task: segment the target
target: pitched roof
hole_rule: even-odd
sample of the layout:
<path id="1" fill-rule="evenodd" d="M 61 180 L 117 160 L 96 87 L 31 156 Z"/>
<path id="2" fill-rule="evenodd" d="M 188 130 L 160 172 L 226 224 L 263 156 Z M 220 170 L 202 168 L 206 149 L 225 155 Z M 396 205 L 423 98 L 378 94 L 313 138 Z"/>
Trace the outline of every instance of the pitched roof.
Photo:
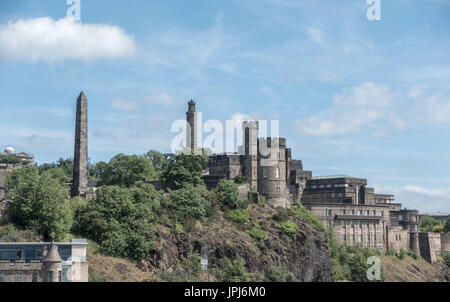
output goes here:
<path id="1" fill-rule="evenodd" d="M 60 256 L 57 248 L 54 242 L 53 241 L 48 252 L 44 260 L 44 262 L 61 262 L 62 260 Z"/>

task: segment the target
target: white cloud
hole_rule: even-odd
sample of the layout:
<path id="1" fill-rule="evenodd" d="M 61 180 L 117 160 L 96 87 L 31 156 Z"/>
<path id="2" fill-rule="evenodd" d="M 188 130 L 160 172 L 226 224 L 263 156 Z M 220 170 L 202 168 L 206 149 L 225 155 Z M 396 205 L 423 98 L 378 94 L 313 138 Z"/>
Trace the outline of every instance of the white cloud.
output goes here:
<path id="1" fill-rule="evenodd" d="M 359 86 L 353 87 L 333 96 L 333 101 L 331 106 L 316 116 L 296 120 L 295 124 L 300 131 L 306 134 L 315 136 L 324 135 L 342 135 L 359 132 L 371 133 L 375 137 L 383 136 L 393 131 L 405 130 L 413 126 L 425 126 L 438 123 L 450 123 L 450 99 L 446 95 L 445 91 L 433 91 L 432 95 L 428 94 L 425 86 L 414 86 L 401 90 L 395 90 L 386 86 L 370 82 L 366 82 Z"/>
<path id="2" fill-rule="evenodd" d="M 136 47 L 133 37 L 125 33 L 120 27 L 104 24 L 85 24 L 76 22 L 73 18 L 66 18 L 55 20 L 49 17 L 42 17 L 31 19 L 23 19 L 0 26 L 0 57 L 7 60 L 34 62 L 43 61 L 49 63 L 61 62 L 67 60 L 86 61 L 90 61 L 103 58 L 110 59 L 131 56 L 134 52 Z"/>
<path id="3" fill-rule="evenodd" d="M 152 95 L 146 98 L 145 101 L 149 103 L 163 105 L 169 107 L 174 106 L 175 104 L 175 98 L 172 96 L 166 93 L 162 93 L 158 94 Z"/>
<path id="4" fill-rule="evenodd" d="M 136 103 L 124 100 L 118 99 L 117 100 L 113 100 L 111 105 L 112 105 L 113 108 L 126 111 L 131 111 L 135 110 L 139 108 L 139 105 Z"/>
<path id="5" fill-rule="evenodd" d="M 256 120 L 249 114 L 245 114 L 237 112 L 232 114 L 230 119 L 234 121 L 249 121 Z"/>
<path id="6" fill-rule="evenodd" d="M 309 27 L 307 29 L 308 33 L 313 40 L 322 47 L 325 46 L 325 34 L 319 28 Z"/>
<path id="7" fill-rule="evenodd" d="M 433 189 L 409 184 L 399 188 L 379 186 L 375 185 L 375 193 L 381 193 L 394 194 L 396 202 L 402 203 L 404 207 L 418 209 L 422 213 L 428 213 L 440 211 L 446 212 L 450 212 L 450 188 L 443 188 Z"/>

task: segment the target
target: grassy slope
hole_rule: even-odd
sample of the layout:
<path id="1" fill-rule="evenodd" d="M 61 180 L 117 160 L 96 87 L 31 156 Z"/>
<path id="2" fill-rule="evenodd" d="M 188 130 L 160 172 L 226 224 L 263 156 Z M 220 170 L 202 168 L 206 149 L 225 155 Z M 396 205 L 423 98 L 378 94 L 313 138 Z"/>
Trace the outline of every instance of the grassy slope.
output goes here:
<path id="1" fill-rule="evenodd" d="M 387 282 L 423 282 L 450 281 L 444 276 L 450 277 L 450 269 L 441 263 L 437 263 L 431 264 L 423 259 L 418 259 L 416 260 L 407 255 L 401 260 L 394 256 L 381 256 L 381 261 L 384 269 L 385 277 Z"/>

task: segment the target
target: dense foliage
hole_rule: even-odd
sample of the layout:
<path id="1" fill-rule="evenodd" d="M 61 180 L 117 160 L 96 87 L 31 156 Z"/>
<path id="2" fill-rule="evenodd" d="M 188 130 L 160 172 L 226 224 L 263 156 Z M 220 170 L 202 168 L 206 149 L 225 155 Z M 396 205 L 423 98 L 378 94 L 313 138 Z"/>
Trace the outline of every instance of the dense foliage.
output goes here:
<path id="1" fill-rule="evenodd" d="M 124 188 L 117 186 L 103 186 L 98 189 L 96 198 L 81 206 L 76 210 L 75 217 L 76 224 L 73 229 L 78 233 L 82 234 L 94 240 L 100 244 L 100 250 L 107 255 L 117 256 L 141 259 L 147 256 L 154 249 L 153 242 L 153 224 L 156 219 L 156 213 L 160 206 L 161 195 L 155 191 L 153 186 L 148 184 L 140 184 L 130 189 Z"/>
<path id="2" fill-rule="evenodd" d="M 196 186 L 203 184 L 202 173 L 207 164 L 209 159 L 206 155 L 202 155 L 186 154 L 182 153 L 177 155 L 167 163 L 167 168 L 163 171 L 161 175 L 161 179 L 164 183 L 166 187 L 170 189 L 175 190 L 179 189 L 187 185 L 191 185 Z"/>
<path id="3" fill-rule="evenodd" d="M 141 182 L 146 178 L 152 178 L 155 174 L 155 170 L 150 160 L 143 156 L 118 154 L 111 159 L 108 163 L 104 162 L 98 162 L 95 166 L 95 175 L 99 180 L 98 186 L 107 185 L 116 185 L 130 187 Z"/>
<path id="4" fill-rule="evenodd" d="M 230 209 L 236 209 L 244 206 L 244 202 L 240 200 L 238 188 L 236 183 L 231 180 L 221 179 L 216 188 L 216 195 L 217 201 L 221 204 L 223 209 L 229 208 Z"/>
<path id="5" fill-rule="evenodd" d="M 449 232 L 450 230 L 450 216 L 447 220 L 434 218 L 428 215 L 423 215 L 420 219 L 420 230 L 426 232 L 434 232 L 438 233 Z"/>
<path id="6" fill-rule="evenodd" d="M 171 216 L 177 220 L 183 221 L 189 218 L 199 219 L 205 217 L 208 207 L 210 207 L 210 202 L 208 198 L 208 192 L 204 186 L 194 186 L 189 184 L 185 184 L 185 186 L 177 190 L 171 191 L 170 192 L 168 197 L 164 199 L 163 206 L 167 209 Z"/>
<path id="7" fill-rule="evenodd" d="M 8 197 L 14 200 L 11 206 L 11 217 L 14 222 L 20 226 L 37 230 L 46 239 L 52 238 L 56 240 L 61 239 L 70 229 L 72 222 L 72 218 L 69 205 L 67 201 L 68 191 L 68 187 L 63 185 L 59 179 L 54 177 L 53 172 L 45 171 L 40 174 L 37 166 L 33 165 L 29 165 L 15 171 L 11 176 L 9 180 L 9 188 Z"/>

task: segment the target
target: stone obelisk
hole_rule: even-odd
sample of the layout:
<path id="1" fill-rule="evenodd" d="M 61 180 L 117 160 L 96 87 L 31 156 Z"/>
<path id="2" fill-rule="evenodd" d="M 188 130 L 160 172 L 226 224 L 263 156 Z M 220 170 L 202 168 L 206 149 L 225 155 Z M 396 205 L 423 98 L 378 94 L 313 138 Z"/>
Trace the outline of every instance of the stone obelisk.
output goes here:
<path id="1" fill-rule="evenodd" d="M 73 180 L 72 189 L 72 196 L 84 196 L 86 195 L 88 180 L 88 148 L 87 125 L 87 98 L 82 91 L 77 99 L 76 116 L 75 144 L 74 155 Z"/>
<path id="2" fill-rule="evenodd" d="M 197 122 L 198 116 L 195 108 L 196 104 L 193 100 L 192 100 L 188 102 L 188 111 L 186 112 L 187 128 L 186 147 L 191 149 L 191 151 L 197 151 Z"/>

